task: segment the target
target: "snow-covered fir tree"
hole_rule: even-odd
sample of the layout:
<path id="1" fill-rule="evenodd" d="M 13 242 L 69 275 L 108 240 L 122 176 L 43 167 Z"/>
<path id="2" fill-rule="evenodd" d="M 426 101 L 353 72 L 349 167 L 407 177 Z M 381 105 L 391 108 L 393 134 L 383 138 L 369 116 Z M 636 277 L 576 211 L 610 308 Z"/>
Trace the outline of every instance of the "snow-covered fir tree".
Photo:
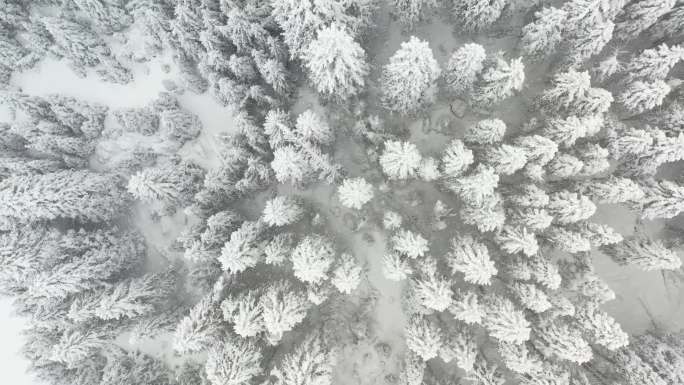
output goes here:
<path id="1" fill-rule="evenodd" d="M 393 0 L 393 10 L 400 22 L 410 30 L 414 29 L 417 24 L 422 21 L 429 18 L 431 12 L 432 12 L 438 8 L 439 4 L 436 0 Z"/>
<path id="2" fill-rule="evenodd" d="M 546 7 L 534 13 L 535 20 L 522 28 L 523 35 L 521 40 L 525 54 L 533 56 L 540 56 L 553 51 L 558 47 L 562 40 L 564 25 L 567 14 L 563 9 L 552 7 Z"/>
<path id="3" fill-rule="evenodd" d="M 345 179 L 342 184 L 338 189 L 339 198 L 342 204 L 346 207 L 359 210 L 367 203 L 372 199 L 374 194 L 372 185 L 362 178 L 353 178 L 351 179 Z"/>
<path id="4" fill-rule="evenodd" d="M 520 58 L 512 59 L 509 64 L 503 57 L 497 57 L 492 65 L 484 69 L 479 79 L 475 84 L 474 90 L 472 94 L 473 101 L 477 104 L 486 107 L 491 106 L 511 96 L 514 92 L 522 89 L 525 77 L 524 64 Z"/>
<path id="5" fill-rule="evenodd" d="M 453 12 L 456 19 L 462 24 L 462 28 L 468 31 L 479 31 L 490 27 L 499 19 L 506 4 L 505 0 L 486 1 L 480 0 L 456 0 L 453 5 Z"/>
<path id="6" fill-rule="evenodd" d="M 44 175 L 36 175 L 16 176 L 5 179 L 0 184 L 0 216 L 19 223 L 24 223 L 42 220 L 53 220 L 58 218 L 97 222 L 106 222 L 122 214 L 122 209 L 125 205 L 125 198 L 121 188 L 117 184 L 115 179 L 108 175 L 89 171 L 76 171 L 66 170 Z"/>
<path id="7" fill-rule="evenodd" d="M 382 87 L 382 100 L 384 105 L 389 111 L 404 114 L 410 114 L 415 113 L 433 103 L 436 91 L 436 83 L 441 71 L 428 43 L 412 35 L 408 41 L 401 43 L 401 47 L 389 58 L 389 63 L 384 66 L 381 83 Z"/>
<path id="8" fill-rule="evenodd" d="M 408 179 L 414 177 L 418 171 L 422 157 L 416 146 L 412 143 L 408 142 L 392 141 L 386 141 L 385 148 L 379 160 L 383 171 L 390 179 Z"/>
<path id="9" fill-rule="evenodd" d="M 465 275 L 464 279 L 472 284 L 486 285 L 490 284 L 492 276 L 496 274 L 497 270 L 493 262 L 490 258 L 488 249 L 485 245 L 477 241 L 470 236 L 461 236 L 453 239 L 451 243 L 451 250 L 448 256 L 448 263 L 453 272 L 461 272 Z"/>
<path id="10" fill-rule="evenodd" d="M 316 39 L 312 41 L 302 56 L 308 70 L 311 82 L 320 93 L 329 97 L 341 100 L 345 100 L 362 92 L 365 84 L 365 77 L 368 72 L 364 50 L 354 39 L 352 35 L 336 24 L 331 24 L 330 26 L 319 31 Z"/>
<path id="11" fill-rule="evenodd" d="M 282 226 L 294 223 L 301 219 L 304 214 L 304 209 L 301 204 L 296 198 L 287 196 L 279 196 L 266 202 L 263 212 L 263 221 L 271 226 Z"/>
<path id="12" fill-rule="evenodd" d="M 675 251 L 669 249 L 659 240 L 655 240 L 647 238 L 642 235 L 638 235 L 625 239 L 623 242 L 606 246 L 603 250 L 617 262 L 623 265 L 631 265 L 647 271 L 654 270 L 670 270 L 677 269 L 681 266 L 682 262 L 680 258 Z"/>
<path id="13" fill-rule="evenodd" d="M 425 361 L 438 356 L 440 350 L 442 346 L 443 342 L 442 332 L 439 327 L 432 319 L 418 315 L 413 315 L 406 326 L 406 340 L 408 348 L 419 356 Z"/>
<path id="14" fill-rule="evenodd" d="M 456 94 L 462 94 L 470 91 L 477 78 L 483 70 L 486 57 L 485 49 L 480 45 L 476 43 L 468 43 L 456 50 L 450 57 L 444 72 L 444 78 L 445 84 L 448 90 Z"/>
<path id="15" fill-rule="evenodd" d="M 318 235 L 312 235 L 304 238 L 292 251 L 291 258 L 293 265 L 294 275 L 303 282 L 312 283 L 318 283 L 328 278 L 328 273 L 335 259 L 335 250 L 331 242 L 322 236 Z"/>

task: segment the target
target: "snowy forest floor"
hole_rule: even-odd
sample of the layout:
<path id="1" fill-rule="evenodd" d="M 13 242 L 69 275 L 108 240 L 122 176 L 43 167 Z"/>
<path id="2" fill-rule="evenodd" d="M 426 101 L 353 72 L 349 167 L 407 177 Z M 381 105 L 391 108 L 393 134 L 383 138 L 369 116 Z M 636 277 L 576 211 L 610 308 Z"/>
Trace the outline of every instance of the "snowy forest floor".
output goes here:
<path id="1" fill-rule="evenodd" d="M 394 373 L 405 347 L 403 341 L 404 313 L 401 307 L 402 284 L 384 279 L 381 269 L 386 242 L 382 226 L 382 206 L 398 211 L 416 227 L 429 226 L 420 216 L 430 212 L 436 200 L 445 199 L 433 188 L 413 181 L 411 186 L 394 186 L 367 210 L 354 214 L 340 206 L 330 186 L 319 186 L 292 193 L 306 196 L 325 218 L 334 238 L 357 257 L 366 261 L 368 281 L 377 294 L 373 325 L 377 339 L 347 352 L 337 369 L 335 384 L 378 384 L 385 375 Z M 667 331 L 684 329 L 684 281 L 669 280 L 659 272 L 645 272 L 615 264 L 610 258 L 596 252 L 594 262 L 597 271 L 618 296 L 603 307 L 631 334 L 637 334 L 654 327 Z M 161 68 L 172 61 L 158 60 L 139 66 L 134 82 L 127 85 L 114 85 L 102 82 L 94 77 L 80 78 L 62 62 L 47 59 L 31 71 L 15 75 L 11 82 L 30 95 L 63 94 L 115 108 L 120 107 L 140 107 L 152 101 L 174 78 L 173 71 L 166 73 Z M 453 115 L 445 99 L 432 107 L 428 115 L 418 119 L 387 122 L 396 129 L 408 129 L 411 141 L 425 154 L 437 154 L 450 139 L 461 137 L 465 127 L 483 117 L 469 110 L 460 118 Z M 207 168 L 214 166 L 218 160 L 213 138 L 218 132 L 231 132 L 232 124 L 230 111 L 216 103 L 209 95 L 197 95 L 187 92 L 177 96 L 182 106 L 199 117 L 204 127 L 199 138 L 186 144 L 181 154 Z M 10 315 L 10 304 L 4 300 L 0 305 L 0 340 L 3 344 L 0 354 L 7 378 L 15 385 L 32 384 L 31 380 L 23 372 L 25 366 L 16 352 L 21 344 L 19 334 L 23 323 Z M 390 56 L 408 36 L 402 32 L 398 24 L 385 15 L 378 20 L 379 27 L 368 51 L 375 75 Z M 445 65 L 449 54 L 467 41 L 463 38 L 457 39 L 450 25 L 434 20 L 430 23 L 416 29 L 413 34 L 428 41 L 441 65 Z M 531 65 L 527 67 L 527 87 L 519 97 L 512 98 L 498 108 L 494 116 L 504 119 L 511 128 L 520 125 L 525 117 L 529 96 L 536 94 L 546 79 L 533 77 L 535 73 L 547 73 Z M 162 218 L 159 223 L 152 223 L 141 207 L 139 223 L 151 247 L 163 250 L 175 239 L 187 221 L 183 214 Z M 365 163 L 365 153 L 351 141 L 342 141 L 336 148 L 335 158 L 346 167 L 350 176 L 362 176 L 371 181 L 380 181 L 379 172 Z M 632 234 L 636 217 L 618 206 L 602 205 L 594 220 L 608 224 L 624 235 Z M 479 36 L 475 40 L 491 52 L 505 50 L 517 39 Z M 306 108 L 322 109 L 312 91 L 303 86 L 293 112 L 297 113 Z M 431 239 L 434 253 L 444 252 L 446 239 Z M 647 230 L 654 233 L 662 230 L 661 222 L 647 222 Z M 8 112 L 0 110 L 0 121 L 9 121 Z M 371 98 L 378 92 L 371 87 Z M 264 204 L 258 198 L 254 204 Z M 262 209 L 254 206 L 255 213 Z"/>

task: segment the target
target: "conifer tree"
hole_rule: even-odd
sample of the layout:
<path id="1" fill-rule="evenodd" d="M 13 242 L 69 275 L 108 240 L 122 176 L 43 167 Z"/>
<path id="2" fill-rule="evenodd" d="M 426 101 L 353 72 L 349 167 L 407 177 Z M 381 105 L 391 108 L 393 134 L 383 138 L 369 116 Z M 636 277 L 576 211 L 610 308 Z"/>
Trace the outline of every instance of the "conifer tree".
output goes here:
<path id="1" fill-rule="evenodd" d="M 408 30 L 412 30 L 419 22 L 429 18 L 431 12 L 435 10 L 438 6 L 438 2 L 435 0 L 393 0 L 394 13 L 397 15 L 399 20 Z"/>
<path id="2" fill-rule="evenodd" d="M 552 261 L 547 257 L 538 253 L 537 255 L 529 259 L 527 263 L 531 271 L 531 276 L 534 280 L 548 289 L 555 290 L 560 287 L 562 278 L 560 274 L 556 263 Z"/>
<path id="3" fill-rule="evenodd" d="M 684 357 L 681 347 L 675 346 L 673 339 L 681 339 L 680 335 L 659 335 L 651 332 L 637 337 L 632 345 L 633 348 L 641 359 L 650 365 L 659 376 L 669 383 L 676 383 L 684 381 L 684 368 L 682 364 Z"/>
<path id="4" fill-rule="evenodd" d="M 344 3 L 320 3 L 309 0 L 279 0 L 273 3 L 272 15 L 283 31 L 284 41 L 288 45 L 291 57 L 299 57 L 316 36 L 319 31 L 334 22 L 339 24 L 354 35 L 362 32 L 371 22 L 370 18 L 374 8 L 371 2 L 363 0 L 356 0 Z"/>
<path id="5" fill-rule="evenodd" d="M 555 157 L 546 165 L 544 169 L 550 177 L 561 179 L 566 179 L 579 176 L 586 165 L 581 160 L 574 156 L 566 153 L 557 153 Z"/>
<path id="6" fill-rule="evenodd" d="M 401 384 L 410 385 L 419 385 L 423 383 L 426 363 L 419 355 L 410 350 L 405 353 L 403 362 L 401 362 L 401 367 L 399 375 L 399 380 Z"/>
<path id="7" fill-rule="evenodd" d="M 284 385 L 307 384 L 328 384 L 332 383 L 334 365 L 337 355 L 335 349 L 330 349 L 319 333 L 312 333 L 291 352 L 284 357 L 280 364 L 271 371 L 271 375 L 277 379 L 276 383 Z"/>
<path id="8" fill-rule="evenodd" d="M 497 57 L 493 65 L 485 69 L 479 79 L 476 83 L 472 97 L 475 103 L 481 106 L 488 107 L 500 102 L 509 97 L 516 91 L 521 91 L 525 77 L 524 64 L 520 58 L 514 59 L 509 62 L 505 61 L 502 57 Z"/>
<path id="9" fill-rule="evenodd" d="M 589 251 L 591 248 L 591 242 L 580 232 L 558 226 L 553 226 L 544 231 L 544 238 L 556 248 L 569 253 L 576 253 Z"/>
<path id="10" fill-rule="evenodd" d="M 197 116 L 187 111 L 176 108 L 171 108 L 161 112 L 159 117 L 160 133 L 165 137 L 177 141 L 182 144 L 189 140 L 196 138 L 199 134 L 202 128 L 202 124 Z"/>
<path id="11" fill-rule="evenodd" d="M 549 52 L 554 52 L 558 46 L 562 41 L 562 37 L 567 13 L 564 10 L 553 7 L 546 7 L 534 13 L 535 21 L 524 26 L 522 30 L 523 34 L 522 38 L 523 50 L 527 55 L 536 56 L 541 56 Z"/>
<path id="12" fill-rule="evenodd" d="M 481 203 L 475 203 L 465 202 L 459 213 L 460 216 L 464 223 L 475 226 L 481 232 L 497 231 L 503 227 L 506 218 L 500 194 L 495 193 L 483 197 Z"/>
<path id="13" fill-rule="evenodd" d="M 522 209 L 512 209 L 507 211 L 507 216 L 510 218 L 511 222 L 519 226 L 527 228 L 534 232 L 540 231 L 546 229 L 551 225 L 553 218 L 545 209 L 531 208 L 524 208 Z"/>
<path id="14" fill-rule="evenodd" d="M 474 32 L 480 31 L 491 27 L 499 18 L 506 4 L 505 0 L 486 1 L 486 0 L 458 0 L 454 2 L 453 12 L 456 19 L 462 24 L 462 28 L 467 31 Z"/>
<path id="15" fill-rule="evenodd" d="M 391 238 L 393 249 L 400 254 L 405 255 L 413 259 L 424 256 L 429 250 L 429 245 L 427 240 L 422 236 L 409 230 L 400 230 Z"/>
<path id="16" fill-rule="evenodd" d="M 588 343 L 582 338 L 581 333 L 564 322 L 558 321 L 550 322 L 534 330 L 535 337 L 534 344 L 546 357 L 554 357 L 579 364 L 587 363 L 593 356 L 592 351 Z"/>
<path id="17" fill-rule="evenodd" d="M 156 203 L 161 204 L 164 210 L 173 212 L 178 206 L 182 207 L 189 204 L 193 197 L 197 192 L 197 187 L 202 180 L 204 175 L 203 170 L 198 166 L 188 162 L 182 161 L 178 163 L 171 163 L 154 167 L 147 168 L 135 174 L 129 179 L 128 190 L 135 197 L 149 203 Z"/>
<path id="18" fill-rule="evenodd" d="M 564 4 L 562 8 L 568 14 L 565 22 L 566 28 L 565 37 L 569 40 L 569 48 L 573 54 L 566 57 L 575 64 L 577 64 L 600 52 L 608 41 L 612 38 L 614 26 L 613 20 L 626 3 L 621 0 L 613 0 L 606 2 L 602 2 L 599 0 L 573 0 Z"/>
<path id="19" fill-rule="evenodd" d="M 396 281 L 400 281 L 406 279 L 413 273 L 413 269 L 411 267 L 408 262 L 408 258 L 403 258 L 398 254 L 394 253 L 390 253 L 383 257 L 383 273 L 384 277 L 390 280 Z"/>
<path id="20" fill-rule="evenodd" d="M 670 47 L 666 44 L 662 44 L 654 48 L 646 49 L 626 63 L 624 70 L 630 80 L 654 81 L 659 80 L 665 80 L 669 72 L 676 64 L 684 59 L 684 48 L 677 46 Z"/>
<path id="21" fill-rule="evenodd" d="M 335 251 L 331 242 L 322 236 L 318 235 L 312 235 L 304 238 L 294 249 L 291 255 L 291 259 L 293 264 L 294 275 L 303 282 L 316 284 L 328 278 L 328 272 L 332 266 L 335 258 Z"/>
<path id="22" fill-rule="evenodd" d="M 265 247 L 263 251 L 264 255 L 264 263 L 275 265 L 280 265 L 284 263 L 286 259 L 290 254 L 294 246 L 295 241 L 292 233 L 279 233 L 272 238 Z"/>
<path id="23" fill-rule="evenodd" d="M 100 384 L 105 385 L 111 385 L 123 383 L 143 383 L 159 385 L 167 384 L 171 371 L 163 361 L 146 354 L 139 351 L 135 351 L 127 352 L 123 349 L 116 347 L 108 351 L 106 359 L 107 361 L 102 371 L 102 379 Z"/>
<path id="24" fill-rule="evenodd" d="M 223 319 L 233 324 L 233 331 L 240 336 L 244 338 L 253 337 L 263 331 L 264 327 L 262 315 L 262 310 L 260 306 L 258 294 L 253 291 L 249 291 L 227 298 L 221 304 L 221 308 L 223 315 Z"/>
<path id="25" fill-rule="evenodd" d="M 622 381 L 629 385 L 645 384 L 652 385 L 664 385 L 667 383 L 659 375 L 630 348 L 626 348 L 606 353 L 603 358 L 604 362 L 609 364 L 610 368 L 604 368 L 609 377 Z"/>
<path id="26" fill-rule="evenodd" d="M 657 1 L 651 0 L 647 0 L 628 4 L 620 15 L 620 20 L 616 26 L 616 34 L 619 39 L 626 41 L 636 38 L 639 34 L 647 29 L 656 22 L 656 20 L 671 10 L 677 1 L 673 0 Z"/>
<path id="27" fill-rule="evenodd" d="M 641 202 L 645 194 L 641 186 L 629 178 L 610 176 L 611 177 L 600 179 L 594 179 L 590 182 L 586 182 L 582 184 L 582 190 L 597 203 L 614 203 L 637 202 Z"/>
<path id="28" fill-rule="evenodd" d="M 666 218 L 666 219 L 673 218 L 684 210 L 684 187 L 674 182 L 666 180 L 650 181 L 642 186 L 644 194 L 643 198 L 635 201 L 635 205 L 641 208 L 641 217 L 645 219 Z"/>
<path id="29" fill-rule="evenodd" d="M 490 364 L 480 355 L 478 355 L 472 369 L 465 378 L 470 381 L 478 384 L 487 385 L 503 385 L 506 380 L 502 373 L 498 369 L 497 365 Z"/>
<path id="30" fill-rule="evenodd" d="M 524 307 L 531 310 L 536 313 L 542 313 L 550 309 L 552 305 L 548 298 L 547 294 L 533 283 L 525 283 L 517 281 L 508 286 L 514 295 Z"/>
<path id="31" fill-rule="evenodd" d="M 458 367 L 467 372 L 472 371 L 476 358 L 477 353 L 475 339 L 471 332 L 457 329 L 458 330 L 449 330 L 443 334 L 445 334 L 445 341 L 441 350 L 440 349 L 439 357 L 446 362 L 449 362 L 455 360 Z"/>
<path id="32" fill-rule="evenodd" d="M 108 32 L 119 31 L 132 22 L 131 17 L 127 14 L 122 1 L 99 1 L 75 0 L 74 2 L 78 7 L 82 11 L 101 28 Z"/>
<path id="33" fill-rule="evenodd" d="M 578 139 L 597 134 L 601 129 L 603 125 L 603 119 L 599 116 L 587 116 L 583 117 L 571 116 L 565 119 L 550 119 L 543 129 L 543 135 L 557 143 L 560 146 L 567 148 L 572 148 Z"/>
<path id="34" fill-rule="evenodd" d="M 110 55 L 110 51 L 103 39 L 85 25 L 74 20 L 70 20 L 65 17 L 44 17 L 41 21 L 50 35 L 55 45 L 53 49 L 60 55 L 66 57 L 71 63 L 76 72 L 84 77 L 86 67 L 94 67 L 102 63 L 103 59 Z"/>
<path id="35" fill-rule="evenodd" d="M 506 130 L 506 123 L 499 119 L 486 119 L 480 121 L 476 124 L 467 128 L 464 137 L 464 142 L 469 144 L 484 145 L 491 145 L 502 141 Z"/>
<path id="36" fill-rule="evenodd" d="M 624 66 L 622 62 L 618 59 L 618 52 L 614 52 L 613 54 L 602 60 L 596 64 L 594 66 L 591 70 L 592 75 L 599 83 L 603 83 L 607 81 L 620 72 L 624 70 Z"/>
<path id="37" fill-rule="evenodd" d="M 123 193 L 112 177 L 107 175 L 88 171 L 76 171 L 67 170 L 43 175 L 30 175 L 10 177 L 0 182 L 0 216 L 7 218 L 20 223 L 62 218 L 96 222 L 106 222 L 121 214 L 125 203 L 125 199 Z"/>
<path id="38" fill-rule="evenodd" d="M 483 69 L 486 56 L 485 49 L 480 45 L 476 43 L 468 43 L 461 47 L 452 54 L 447 64 L 444 75 L 445 84 L 448 90 L 456 94 L 462 94 L 469 92 Z"/>
<path id="39" fill-rule="evenodd" d="M 611 166 L 609 159 L 610 151 L 598 144 L 594 143 L 586 143 L 577 148 L 576 152 L 583 165 L 579 176 L 594 176 L 608 170 Z"/>
<path id="40" fill-rule="evenodd" d="M 618 263 L 622 265 L 631 265 L 646 271 L 657 270 L 673 270 L 677 269 L 681 266 L 682 262 L 680 258 L 674 250 L 669 249 L 659 240 L 655 240 L 638 235 L 626 239 L 622 242 L 604 247 L 603 251 L 610 256 Z"/>
<path id="41" fill-rule="evenodd" d="M 420 272 L 419 276 L 411 281 L 411 289 L 414 295 L 422 306 L 439 312 L 444 311 L 448 308 L 451 303 L 451 298 L 453 294 L 449 280 L 439 274 L 437 270 L 436 261 L 430 257 L 420 261 L 419 268 Z"/>
<path id="42" fill-rule="evenodd" d="M 379 160 L 384 173 L 391 179 L 406 179 L 414 177 L 418 170 L 422 157 L 416 146 L 410 142 L 388 141 L 385 144 L 385 148 Z"/>
<path id="43" fill-rule="evenodd" d="M 4 179 L 14 175 L 15 176 L 23 176 L 35 174 L 45 174 L 58 171 L 64 167 L 62 161 L 49 159 L 35 159 L 16 157 L 2 157 L 0 160 L 0 179 Z"/>
<path id="44" fill-rule="evenodd" d="M 519 147 L 506 144 L 501 145 L 496 147 L 492 147 L 484 151 L 482 158 L 483 163 L 493 168 L 498 175 L 510 175 L 523 168 L 527 162 L 527 158 L 525 150 Z"/>
<path id="45" fill-rule="evenodd" d="M 523 184 L 513 191 L 505 195 L 506 201 L 515 207 L 527 207 L 542 208 L 549 204 L 549 195 L 543 189 L 536 185 L 527 183 L 529 184 Z"/>
<path id="46" fill-rule="evenodd" d="M 607 349 L 612 351 L 616 351 L 628 344 L 629 337 L 620 327 L 616 320 L 603 311 L 599 309 L 597 305 L 591 303 L 586 305 L 578 307 L 576 311 L 576 317 L 578 326 L 580 327 L 590 343 L 601 345 Z"/>
<path id="47" fill-rule="evenodd" d="M 430 182 L 437 180 L 441 177 L 441 173 L 439 169 L 439 165 L 437 160 L 432 157 L 424 157 L 421 161 L 418 171 L 418 175 L 423 181 Z"/>
<path id="48" fill-rule="evenodd" d="M 372 185 L 362 178 L 353 178 L 351 179 L 345 179 L 342 184 L 338 189 L 338 193 L 341 203 L 346 207 L 359 210 L 367 203 L 372 199 L 374 194 Z"/>
<path id="49" fill-rule="evenodd" d="M 491 336 L 503 342 L 522 343 L 528 340 L 530 336 L 530 324 L 525 318 L 523 312 L 515 308 L 512 302 L 506 298 L 495 295 L 488 296 L 484 305 L 485 313 L 483 324 Z"/>
<path id="50" fill-rule="evenodd" d="M 403 114 L 413 114 L 433 103 L 436 89 L 435 83 L 440 74 L 440 68 L 427 42 L 421 41 L 413 35 L 408 41 L 401 43 L 400 49 L 396 51 L 390 59 L 388 64 L 384 66 L 381 82 L 382 86 L 382 100 L 385 107 L 392 112 L 397 112 Z"/>
<path id="51" fill-rule="evenodd" d="M 205 367 L 207 377 L 213 385 L 243 384 L 248 383 L 255 377 L 261 374 L 263 370 L 260 365 L 262 357 L 261 353 L 253 343 L 240 339 L 236 339 L 231 341 L 227 341 L 217 346 L 212 347 L 209 351 Z"/>
<path id="52" fill-rule="evenodd" d="M 506 367 L 514 372 L 521 374 L 528 374 L 532 375 L 542 371 L 542 366 L 541 357 L 537 354 L 531 353 L 525 344 L 516 344 L 504 342 L 499 342 L 498 347 L 498 351 Z"/>
<path id="53" fill-rule="evenodd" d="M 95 318 L 103 320 L 107 320 L 138 317 L 152 312 L 173 294 L 177 278 L 173 272 L 166 272 L 149 274 L 139 278 L 124 281 L 101 292 L 90 292 L 76 298 L 71 304 L 69 312 L 69 318 L 78 321 L 89 320 Z"/>
<path id="54" fill-rule="evenodd" d="M 596 206 L 584 195 L 572 193 L 568 191 L 560 191 L 550 195 L 550 200 L 547 206 L 547 210 L 555 217 L 557 222 L 563 224 L 567 224 L 577 222 L 591 217 L 596 212 Z"/>
<path id="55" fill-rule="evenodd" d="M 451 140 L 451 142 L 443 152 L 441 161 L 442 171 L 445 177 L 452 178 L 459 177 L 474 161 L 473 152 L 464 145 L 462 141 L 458 139 Z"/>
<path id="56" fill-rule="evenodd" d="M 364 79 L 368 72 L 368 67 L 363 49 L 353 38 L 350 34 L 337 24 L 331 24 L 330 26 L 319 31 L 316 39 L 314 39 L 303 54 L 303 58 L 311 80 L 318 92 L 328 97 L 342 101 L 354 96 L 363 91 L 365 83 Z"/>
<path id="57" fill-rule="evenodd" d="M 452 181 L 448 181 L 447 187 L 456 193 L 462 200 L 471 205 L 480 205 L 489 197 L 493 194 L 499 182 L 499 177 L 491 167 L 480 164 L 468 175 L 456 178 Z"/>
<path id="58" fill-rule="evenodd" d="M 661 105 L 666 96 L 670 93 L 671 88 L 668 84 L 661 80 L 657 80 L 652 82 L 635 81 L 629 84 L 619 97 L 619 101 L 627 111 L 639 114 L 647 111 Z"/>
<path id="59" fill-rule="evenodd" d="M 66 232 L 56 248 L 45 250 L 46 254 L 57 253 L 52 258 L 62 259 L 62 263 L 45 266 L 30 280 L 31 284 L 26 292 L 33 297 L 43 297 L 49 299 L 63 299 L 69 296 L 89 290 L 106 287 L 112 279 L 126 274 L 139 267 L 144 247 L 139 235 L 131 232 L 118 234 L 112 231 L 99 231 L 87 232 L 83 230 Z M 69 259 L 64 260 L 68 255 Z"/>
<path id="60" fill-rule="evenodd" d="M 220 340 L 223 332 L 223 328 L 221 324 L 221 312 L 218 301 L 221 299 L 214 292 L 210 292 L 195 305 L 191 308 L 189 312 L 179 323 L 175 331 L 173 345 L 174 350 L 180 353 L 199 352 L 213 345 Z"/>
<path id="61" fill-rule="evenodd" d="M 569 69 L 568 71 L 559 73 L 554 76 L 552 81 L 553 87 L 542 92 L 540 100 L 544 108 L 558 110 L 565 109 L 569 109 L 576 103 L 584 98 L 591 86 L 589 73 L 585 71 L 579 72 L 574 69 Z"/>
<path id="62" fill-rule="evenodd" d="M 266 202 L 264 209 L 262 218 L 265 223 L 271 226 L 285 226 L 296 222 L 300 220 L 304 214 L 304 210 L 297 198 L 286 196 L 279 196 Z"/>
<path id="63" fill-rule="evenodd" d="M 467 324 L 480 324 L 485 316 L 485 311 L 484 304 L 479 299 L 477 295 L 473 292 L 468 291 L 464 292 L 458 291 L 448 310 L 454 317 L 456 319 L 464 322 Z"/>
<path id="64" fill-rule="evenodd" d="M 105 331 L 90 327 L 82 328 L 73 327 L 64 331 L 57 343 L 52 346 L 49 359 L 56 362 L 61 362 L 72 367 L 76 367 L 82 362 L 90 357 L 94 356 L 106 346 L 109 335 Z"/>
<path id="65" fill-rule="evenodd" d="M 362 268 L 351 254 L 343 254 L 340 258 L 340 260 L 333 271 L 333 275 L 331 279 L 331 282 L 337 290 L 344 294 L 350 294 L 359 286 L 362 278 Z"/>
<path id="66" fill-rule="evenodd" d="M 684 8 L 680 3 L 676 3 L 671 11 L 661 17 L 655 24 L 651 26 L 650 30 L 653 34 L 653 36 L 658 38 L 681 39 L 682 37 L 682 32 L 679 27 L 684 19 Z"/>
<path id="67" fill-rule="evenodd" d="M 407 346 L 411 351 L 415 353 L 425 361 L 437 357 L 442 346 L 443 342 L 442 332 L 437 324 L 429 318 L 419 315 L 413 315 L 410 319 L 405 329 Z"/>
<path id="68" fill-rule="evenodd" d="M 521 252 L 527 256 L 532 256 L 536 254 L 539 248 L 534 233 L 528 232 L 526 228 L 516 228 L 508 226 L 505 226 L 495 239 L 501 249 L 507 253 L 514 254 Z"/>
<path id="69" fill-rule="evenodd" d="M 475 284 L 482 285 L 486 285 L 490 284 L 492 276 L 496 275 L 497 271 L 493 261 L 490 259 L 489 252 L 486 245 L 477 241 L 469 235 L 455 237 L 451 242 L 451 250 L 447 257 L 447 262 L 453 273 L 460 272 L 464 273 L 466 281 Z"/>
<path id="70" fill-rule="evenodd" d="M 333 163 L 330 155 L 323 152 L 321 145 L 330 143 L 333 136 L 326 123 L 314 113 L 309 111 L 305 112 L 298 117 L 296 125 L 294 129 L 287 113 L 280 110 L 270 110 L 266 116 L 264 124 L 264 130 L 273 151 L 273 159 L 271 163 L 271 167 L 275 173 L 276 179 L 281 182 L 290 182 L 297 184 L 304 182 L 307 178 L 314 175 L 331 183 L 339 179 L 341 172 L 341 166 Z"/>
<path id="71" fill-rule="evenodd" d="M 247 269 L 255 266 L 262 259 L 261 249 L 265 230 L 265 226 L 262 222 L 244 221 L 241 226 L 230 235 L 230 239 L 224 244 L 218 259 L 224 271 L 234 274 L 239 273 Z"/>
<path id="72" fill-rule="evenodd" d="M 268 286 L 259 300 L 260 305 L 262 312 L 262 316 L 268 339 L 271 344 L 277 344 L 283 336 L 283 333 L 291 330 L 305 318 L 310 305 L 305 294 L 301 291 L 294 288 L 292 284 L 286 281 L 278 281 Z"/>

